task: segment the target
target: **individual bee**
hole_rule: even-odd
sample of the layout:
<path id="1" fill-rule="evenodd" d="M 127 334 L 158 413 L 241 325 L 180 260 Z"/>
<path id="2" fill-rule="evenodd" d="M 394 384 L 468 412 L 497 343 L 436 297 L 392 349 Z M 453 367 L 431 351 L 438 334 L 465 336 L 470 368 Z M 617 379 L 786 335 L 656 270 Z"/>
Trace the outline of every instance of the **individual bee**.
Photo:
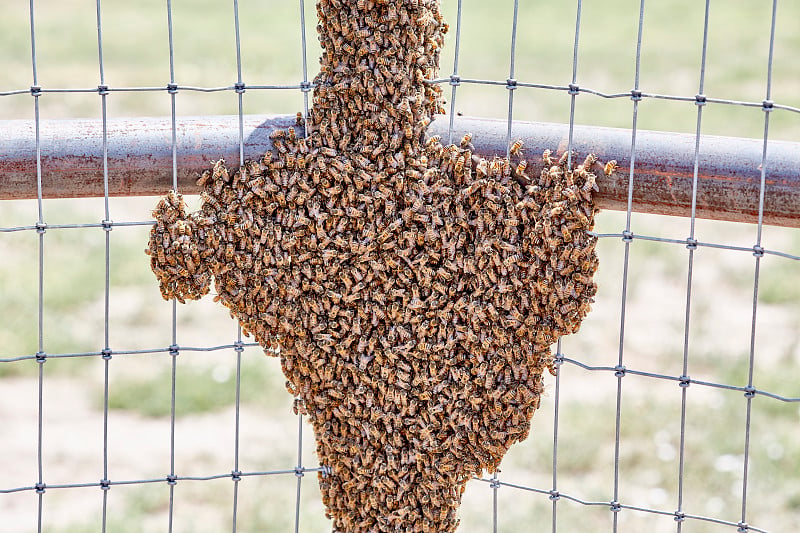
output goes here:
<path id="1" fill-rule="evenodd" d="M 585 274 L 582 272 L 574 272 L 571 276 L 572 280 L 578 283 L 586 285 L 591 285 L 592 279 L 590 275 Z"/>
<path id="2" fill-rule="evenodd" d="M 553 160 L 551 156 L 552 152 L 550 149 L 545 149 L 543 152 L 542 156 L 542 160 L 545 168 L 550 168 L 553 164 Z"/>
<path id="3" fill-rule="evenodd" d="M 573 240 L 573 236 L 571 231 L 568 226 L 562 225 L 560 229 L 562 236 L 563 241 L 566 242 L 572 242 Z"/>
<path id="4" fill-rule="evenodd" d="M 514 175 L 518 177 L 526 177 L 525 172 L 528 164 L 527 160 L 523 159 L 517 165 L 514 171 Z"/>
<path id="5" fill-rule="evenodd" d="M 568 160 L 574 161 L 577 154 L 573 151 L 565 151 L 561 156 L 558 161 L 558 165 L 561 167 L 565 167 Z"/>
<path id="6" fill-rule="evenodd" d="M 573 214 L 581 225 L 581 226 L 589 228 L 590 222 L 588 218 L 584 213 L 579 210 L 575 210 Z M 581 191 L 585 193 L 587 191 Z"/>
<path id="7" fill-rule="evenodd" d="M 565 178 L 570 187 L 574 183 L 573 178 L 573 174 L 583 179 L 588 179 L 589 173 L 586 166 L 583 164 L 579 164 L 581 165 L 576 166 L 573 172 L 567 171 L 565 174 Z"/>
<path id="8" fill-rule="evenodd" d="M 464 175 L 465 163 L 465 158 L 463 154 L 457 158 L 457 159 L 454 166 L 454 170 L 457 175 Z"/>
<path id="9" fill-rule="evenodd" d="M 587 174 L 585 184 L 580 188 L 584 193 L 588 193 L 590 190 L 599 191 L 599 189 L 596 183 L 596 179 L 595 175 L 590 173 L 591 174 Z"/>
<path id="10" fill-rule="evenodd" d="M 286 154 L 288 151 L 288 149 L 282 140 L 285 136 L 285 130 L 276 130 L 282 132 L 282 135 L 278 137 L 273 140 L 273 146 L 282 154 Z M 271 166 L 275 164 L 274 161 Z"/>
<path id="11" fill-rule="evenodd" d="M 163 247 L 158 247 L 155 253 L 155 257 L 162 265 L 167 263 L 167 260 L 165 252 Z M 149 250 L 145 250 L 152 255 L 152 251 L 148 249 Z"/>
<path id="12" fill-rule="evenodd" d="M 589 171 L 591 171 L 591 169 L 595 164 L 597 162 L 597 158 L 594 154 L 590 153 L 586 157 L 583 163 L 582 164 L 583 167 Z"/>
<path id="13" fill-rule="evenodd" d="M 604 168 L 604 172 L 606 176 L 611 176 L 616 169 L 618 168 L 618 164 L 616 160 L 610 160 L 605 164 Z"/>
<path id="14" fill-rule="evenodd" d="M 511 145 L 509 149 L 509 154 L 512 155 L 522 155 L 523 148 L 525 143 L 521 140 L 515 140 Z"/>
<path id="15" fill-rule="evenodd" d="M 466 133 L 462 138 L 460 142 L 460 147 L 465 150 L 474 151 L 474 147 L 471 142 L 473 136 L 472 133 Z"/>

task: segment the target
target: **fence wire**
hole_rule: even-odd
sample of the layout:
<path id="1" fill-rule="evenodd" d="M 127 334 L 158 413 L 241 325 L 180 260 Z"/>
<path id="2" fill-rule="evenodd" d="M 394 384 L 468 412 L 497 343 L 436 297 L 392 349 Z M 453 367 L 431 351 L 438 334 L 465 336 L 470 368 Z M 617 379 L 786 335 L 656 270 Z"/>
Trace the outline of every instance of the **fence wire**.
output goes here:
<path id="1" fill-rule="evenodd" d="M 761 259 L 768 255 L 800 263 L 800 255 L 761 247 L 765 182 L 769 173 L 769 122 L 772 111 L 800 113 L 800 108 L 772 101 L 772 74 L 778 2 L 773 0 L 764 99 L 760 102 L 716 98 L 704 94 L 709 26 L 712 13 L 710 0 L 705 1 L 702 44 L 697 95 L 659 94 L 642 90 L 640 79 L 644 21 L 647 12 L 644 0 L 639 2 L 633 89 L 625 92 L 608 93 L 578 84 L 582 1 L 576 1 L 571 80 L 563 86 L 516 79 L 515 65 L 520 2 L 514 0 L 510 31 L 510 58 L 507 80 L 464 78 L 458 73 L 462 27 L 462 0 L 458 0 L 454 42 L 455 46 L 452 72 L 448 77 L 429 80 L 431 84 L 450 84 L 450 126 L 448 140 L 453 142 L 453 118 L 456 113 L 457 89 L 464 84 L 495 86 L 508 90 L 507 145 L 513 140 L 514 95 L 517 90 L 561 91 L 570 97 L 568 157 L 572 158 L 572 137 L 577 96 L 584 94 L 607 99 L 630 98 L 632 102 L 629 189 L 624 229 L 618 233 L 592 233 L 599 239 L 622 240 L 624 251 L 620 298 L 617 360 L 615 366 L 589 365 L 581 355 L 569 356 L 562 351 L 561 339 L 556 346 L 553 404 L 552 475 L 550 487 L 534 486 L 502 480 L 502 473 L 478 479 L 492 489 L 492 530 L 498 532 L 498 491 L 505 490 L 551 501 L 551 531 L 559 530 L 558 514 L 565 501 L 588 508 L 605 508 L 610 512 L 612 532 L 622 529 L 619 518 L 622 511 L 671 517 L 679 533 L 687 522 L 723 525 L 737 531 L 767 531 L 748 522 L 749 473 L 753 430 L 753 399 L 759 396 L 781 404 L 800 403 L 800 396 L 789 396 L 756 387 L 754 377 L 757 349 L 756 337 Z M 244 159 L 243 101 L 250 90 L 298 90 L 303 98 L 303 117 L 309 116 L 309 93 L 315 86 L 308 77 L 305 0 L 298 0 L 300 24 L 298 39 L 302 61 L 302 80 L 296 84 L 248 85 L 243 79 L 238 0 L 232 1 L 234 26 L 237 76 L 236 83 L 211 88 L 177 84 L 174 57 L 172 0 L 166 0 L 169 64 L 169 82 L 163 87 L 108 87 L 104 73 L 102 0 L 96 0 L 98 79 L 97 87 L 73 88 L 41 87 L 37 71 L 36 2 L 30 0 L 29 5 L 32 86 L 0 92 L 1 97 L 30 94 L 33 98 L 36 139 L 37 220 L 31 225 L 0 227 L 0 233 L 36 232 L 38 240 L 38 348 L 35 354 L 8 354 L 0 360 L 3 365 L 33 361 L 37 362 L 37 471 L 33 485 L 0 487 L 0 494 L 31 493 L 37 496 L 37 515 L 29 519 L 39 533 L 45 529 L 46 495 L 51 490 L 101 488 L 102 497 L 101 531 L 108 531 L 108 495 L 114 487 L 130 485 L 165 485 L 169 487 L 168 532 L 180 526 L 174 523 L 175 488 L 183 482 L 229 479 L 233 482 L 230 527 L 236 533 L 239 508 L 240 482 L 248 477 L 296 476 L 294 532 L 301 531 L 301 487 L 305 472 L 329 473 L 325 465 L 305 466 L 303 459 L 303 415 L 297 415 L 297 444 L 296 465 L 265 471 L 241 471 L 240 464 L 242 357 L 245 348 L 259 346 L 243 341 L 241 327 L 232 343 L 212 346 L 194 346 L 178 336 L 178 307 L 173 299 L 171 314 L 171 345 L 140 349 L 115 348 L 109 333 L 111 278 L 111 242 L 113 230 L 152 224 L 151 220 L 113 221 L 109 203 L 108 182 L 107 105 L 109 96 L 124 92 L 165 92 L 170 95 L 172 128 L 172 187 L 178 190 L 176 112 L 179 93 L 233 91 L 238 99 L 240 161 Z M 695 218 L 703 110 L 709 104 L 760 108 L 764 114 L 758 225 L 753 247 L 701 241 L 696 238 Z M 97 223 L 47 224 L 43 207 L 39 101 L 42 94 L 93 93 L 100 95 L 100 116 L 103 126 L 104 219 Z M 692 208 L 688 237 L 681 240 L 632 233 L 633 194 L 636 169 L 638 104 L 647 99 L 669 100 L 695 104 L 696 114 Z M 754 254 L 752 309 L 746 385 L 691 378 L 689 373 L 693 278 L 695 252 L 703 247 Z M 638 240 L 685 246 L 688 252 L 681 375 L 658 373 L 625 366 L 625 349 L 631 245 Z M 169 469 L 161 478 L 113 479 L 109 467 L 109 396 L 115 356 L 137 357 L 150 354 L 170 356 L 171 366 Z M 103 347 L 95 352 L 47 353 L 45 343 L 45 246 L 48 232 L 67 229 L 102 229 L 104 233 Z M 687 399 L 691 385 L 744 394 L 743 457 L 739 516 L 717 517 L 686 512 L 684 485 L 686 471 Z M 624 402 L 623 384 L 633 377 L 675 384 L 680 388 L 678 483 L 674 509 L 637 506 L 620 500 L 620 486 L 625 480 L 620 473 Z M 43 448 L 59 445 L 45 440 L 44 399 L 47 361 L 76 358 L 103 359 L 103 451 L 101 480 L 47 483 L 49 474 L 43 467 Z M 236 355 L 233 462 L 231 471 L 197 476 L 180 475 L 176 467 L 176 393 L 179 356 L 193 353 L 233 351 Z M 598 500 L 582 495 L 578 486 L 562 492 L 559 474 L 559 422 L 565 408 L 560 399 L 565 365 L 616 378 L 614 413 L 613 479 L 609 480 L 608 499 Z M 11 528 L 24 528 L 25 524 L 14 524 Z"/>

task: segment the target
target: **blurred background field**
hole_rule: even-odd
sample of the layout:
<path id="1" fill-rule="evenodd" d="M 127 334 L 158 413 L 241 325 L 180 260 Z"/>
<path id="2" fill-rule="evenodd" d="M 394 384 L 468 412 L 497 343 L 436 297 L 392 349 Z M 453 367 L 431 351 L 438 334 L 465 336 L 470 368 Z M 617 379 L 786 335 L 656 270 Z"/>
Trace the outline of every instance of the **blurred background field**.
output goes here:
<path id="1" fill-rule="evenodd" d="M 755 260 L 748 252 L 701 248 L 695 254 L 689 339 L 689 376 L 742 387 L 747 383 Z M 673 382 L 628 375 L 623 380 L 620 445 L 620 502 L 673 513 L 677 505 L 681 389 Z M 682 374 L 688 253 L 680 244 L 634 241 L 630 256 L 624 362 L 628 368 L 675 376 Z M 110 363 L 109 472 L 111 480 L 162 478 L 169 472 L 171 359 L 162 354 L 115 356 Z M 736 522 L 741 518 L 745 401 L 741 392 L 692 385 L 687 392 L 686 466 L 683 503 L 685 512 Z M 47 353 L 97 352 L 103 348 L 104 231 L 90 228 L 49 230 L 44 237 L 44 346 Z M 45 363 L 43 472 L 46 483 L 97 482 L 102 476 L 103 361 L 98 358 L 68 358 Z M 558 445 L 558 489 L 584 500 L 609 502 L 613 494 L 616 379 L 611 372 L 588 372 L 568 363 L 561 370 Z M 176 473 L 199 476 L 226 473 L 233 468 L 236 353 L 226 350 L 182 353 L 178 359 L 176 411 Z M 747 522 L 769 531 L 792 531 L 800 521 L 800 407 L 758 395 L 753 403 Z M 116 227 L 111 234 L 110 345 L 113 350 L 164 348 L 172 342 L 171 303 L 162 301 L 146 255 L 147 226 Z M 733 3 L 711 3 L 705 93 L 712 97 L 759 102 L 765 98 L 771 3 L 750 0 Z M 759 282 L 754 385 L 786 397 L 800 397 L 800 262 L 775 256 L 762 258 Z M 240 470 L 292 469 L 297 463 L 297 423 L 277 360 L 251 347 L 243 352 Z M 104 0 L 102 10 L 105 78 L 109 87 L 165 86 L 170 79 L 165 2 Z M 644 92 L 690 96 L 698 93 L 704 3 L 674 0 L 645 5 L 640 85 Z M 93 88 L 99 83 L 95 2 L 89 0 L 35 1 L 38 84 L 46 88 Z M 173 0 L 175 79 L 181 85 L 212 87 L 233 85 L 237 77 L 232 3 L 213 0 Z M 577 77 L 579 85 L 608 93 L 627 92 L 633 87 L 639 2 L 627 0 L 583 3 Z M 250 85 L 297 84 L 303 79 L 298 1 L 239 0 L 243 78 Z M 37 352 L 38 237 L 33 230 L 0 234 L 0 360 Z M 37 365 L 32 361 L 0 363 L 0 489 L 33 485 L 37 474 Z M 520 4 L 515 77 L 520 81 L 564 85 L 571 82 L 575 5 L 553 2 Z M 578 334 L 564 339 L 562 352 L 586 365 L 617 365 L 624 247 L 619 239 L 600 239 L 597 303 Z M 464 1 L 459 73 L 463 78 L 507 79 L 513 2 Z M 295 476 L 245 477 L 239 489 L 238 531 L 288 532 L 294 526 Z M 546 377 L 546 395 L 528 440 L 513 447 L 501 466 L 500 480 L 549 490 L 552 485 L 554 378 Z M 212 481 L 182 481 L 175 487 L 174 532 L 230 530 L 233 489 L 229 478 Z M 109 532 L 167 531 L 168 490 L 165 483 L 113 487 L 109 494 Z M 800 108 L 800 4 L 784 2 L 778 4 L 772 100 Z M 0 93 L 32 85 L 28 3 L 16 1 L 0 21 Z M 43 520 L 48 532 L 99 531 L 102 493 L 96 488 L 47 490 Z M 209 298 L 177 308 L 177 338 L 180 345 L 200 347 L 232 344 L 238 331 L 225 310 Z M 503 487 L 498 491 L 499 531 L 550 531 L 552 502 L 546 496 Z M 758 108 L 706 105 L 702 133 L 762 138 L 765 114 Z M 698 109 L 691 103 L 647 99 L 639 104 L 639 128 L 694 133 Z M 570 97 L 561 91 L 517 89 L 514 119 L 567 122 Z M 575 123 L 630 128 L 632 106 L 628 98 L 609 100 L 582 93 L 576 101 Z M 40 99 L 41 119 L 100 117 L 100 98 L 91 93 L 45 93 Z M 109 117 L 170 115 L 170 96 L 161 92 L 113 92 L 108 98 Z M 455 109 L 466 115 L 504 118 L 508 112 L 505 88 L 461 85 Z M 36 531 L 36 494 L 29 491 L 0 495 L 0 532 Z M 584 506 L 562 499 L 558 506 L 559 531 L 610 531 L 609 506 Z M 104 219 L 103 199 L 44 201 L 44 219 L 48 224 L 94 222 Z M 485 482 L 470 482 L 461 511 L 463 532 L 492 530 L 492 491 Z M 235 114 L 239 104 L 234 92 L 203 93 L 178 92 L 178 115 Z M 244 113 L 293 113 L 304 106 L 299 90 L 246 91 Z M 701 241 L 750 247 L 756 242 L 756 226 L 697 220 L 696 237 Z M 632 232 L 685 240 L 690 220 L 633 213 Z M 300 531 L 329 531 L 313 473 L 302 484 Z M 674 518 L 625 510 L 619 516 L 622 531 L 675 531 Z M 111 198 L 111 218 L 116 221 L 147 221 L 156 198 Z M 36 201 L 0 202 L 0 227 L 31 225 L 38 219 Z M 764 227 L 762 246 L 800 256 L 800 230 Z M 777 110 L 770 116 L 770 138 L 800 142 L 800 114 Z M 33 119 L 33 99 L 25 94 L 0 97 L 0 119 Z M 308 77 L 315 76 L 318 53 L 314 4 L 306 1 Z M 442 1 L 451 29 L 442 58 L 441 75 L 452 72 L 457 1 Z M 598 218 L 599 233 L 618 233 L 625 228 L 625 214 L 605 211 Z M 315 466 L 313 435 L 304 427 L 303 465 Z M 684 532 L 733 531 L 731 527 L 688 521 Z"/>

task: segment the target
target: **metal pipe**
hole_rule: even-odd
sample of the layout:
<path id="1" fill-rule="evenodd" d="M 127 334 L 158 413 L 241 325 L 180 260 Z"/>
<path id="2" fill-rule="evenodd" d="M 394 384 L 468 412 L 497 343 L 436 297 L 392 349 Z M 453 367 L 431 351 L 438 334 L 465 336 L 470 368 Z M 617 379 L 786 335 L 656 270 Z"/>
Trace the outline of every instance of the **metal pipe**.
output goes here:
<path id="1" fill-rule="evenodd" d="M 701 136 L 700 144 L 696 217 L 751 223 L 757 223 L 763 140 L 713 136 Z M 695 142 L 695 136 L 691 134 L 637 130 L 632 211 L 688 217 L 691 213 Z M 626 210 L 630 161 L 631 130 L 623 129 L 574 125 L 572 149 L 581 156 L 592 152 L 603 162 L 615 159 L 620 166 L 611 177 L 598 176 L 599 192 L 594 196 L 600 209 Z M 768 141 L 764 223 L 778 226 L 800 227 L 800 143 Z M 568 148 L 568 124 L 514 122 L 514 135 L 524 141 L 529 162 L 529 174 L 537 176 L 543 166 L 539 157 L 545 148 L 561 154 Z M 453 136 L 454 142 L 467 132 L 475 133 L 473 143 L 484 158 L 491 155 L 506 156 L 506 120 L 456 118 Z M 430 126 L 429 134 L 447 134 L 447 122 L 441 119 Z"/>
<path id="2" fill-rule="evenodd" d="M 170 118 L 127 118 L 107 121 L 109 195 L 114 196 L 162 195 L 172 187 L 172 126 Z M 43 120 L 40 124 L 42 180 L 42 193 L 44 198 L 103 197 L 102 125 L 99 120 L 77 119 L 73 120 Z M 239 165 L 239 116 L 224 116 L 179 118 L 176 123 L 178 186 L 182 193 L 199 194 L 195 181 L 199 173 L 222 157 L 228 164 Z M 24 120 L 0 121 L 0 199 L 36 198 L 35 134 L 33 122 Z M 295 126 L 296 118 L 287 116 L 246 116 L 244 122 L 244 153 L 246 158 L 258 158 L 271 146 L 269 134 L 276 129 Z"/>
<path id="3" fill-rule="evenodd" d="M 703 135 L 700 144 L 697 217 L 752 223 L 757 222 L 762 140 Z M 172 121 L 162 117 L 108 120 L 109 195 L 116 196 L 161 195 L 172 186 Z M 633 211 L 681 216 L 690 216 L 695 135 L 638 130 L 633 205 Z M 45 198 L 103 196 L 102 155 L 102 130 L 99 121 L 85 119 L 41 121 L 42 192 Z M 238 116 L 180 118 L 176 124 L 179 191 L 197 195 L 196 175 L 221 157 L 231 166 L 239 165 Z M 579 156 L 592 152 L 602 161 L 616 159 L 620 166 L 612 177 L 599 176 L 596 202 L 601 209 L 623 210 L 627 209 L 630 130 L 575 125 L 572 146 Z M 800 143 L 769 141 L 764 223 L 800 228 Z M 36 198 L 36 173 L 34 124 L 29 120 L 0 121 L 0 199 Z M 541 169 L 540 153 L 548 148 L 559 154 L 567 148 L 568 125 L 563 124 L 514 122 L 515 138 L 523 139 L 529 162 L 529 174 L 536 175 Z M 485 157 L 506 155 L 506 120 L 454 117 L 454 141 L 470 131 L 477 153 Z M 244 117 L 244 158 L 257 158 L 272 146 L 268 135 L 272 130 L 293 126 L 302 134 L 294 116 L 270 116 L 250 115 Z M 432 123 L 427 133 L 446 139 L 449 120 L 439 119 Z"/>

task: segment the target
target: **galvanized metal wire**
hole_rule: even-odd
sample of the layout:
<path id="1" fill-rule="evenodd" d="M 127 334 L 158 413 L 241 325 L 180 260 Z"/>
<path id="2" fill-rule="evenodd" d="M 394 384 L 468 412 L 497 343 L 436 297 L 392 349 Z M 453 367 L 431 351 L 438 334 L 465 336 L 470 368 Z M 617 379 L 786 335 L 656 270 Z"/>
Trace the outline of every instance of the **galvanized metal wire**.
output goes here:
<path id="1" fill-rule="evenodd" d="M 612 531 L 618 531 L 621 511 L 672 517 L 679 533 L 687 521 L 727 526 L 738 531 L 767 531 L 748 523 L 748 504 L 753 410 L 752 399 L 759 397 L 782 404 L 800 404 L 800 397 L 755 387 L 757 321 L 761 261 L 766 255 L 800 263 L 800 255 L 762 247 L 764 191 L 769 174 L 769 119 L 772 112 L 800 113 L 800 108 L 772 101 L 773 59 L 778 2 L 772 1 L 765 97 L 761 102 L 717 98 L 705 95 L 710 0 L 705 1 L 702 48 L 696 96 L 652 93 L 640 88 L 641 57 L 644 40 L 645 0 L 639 4 L 633 89 L 627 92 L 608 93 L 579 85 L 578 66 L 582 2 L 577 0 L 571 78 L 567 86 L 515 79 L 516 38 L 519 21 L 519 1 L 514 0 L 510 34 L 510 59 L 508 79 L 500 80 L 461 77 L 459 73 L 462 3 L 458 0 L 453 68 L 448 78 L 429 79 L 430 83 L 451 85 L 449 139 L 452 143 L 457 88 L 464 84 L 495 86 L 508 90 L 507 141 L 510 147 L 513 137 L 514 93 L 518 90 L 566 92 L 570 99 L 568 157 L 572 157 L 572 136 L 577 98 L 581 93 L 607 99 L 630 98 L 632 102 L 628 203 L 624 228 L 618 233 L 592 233 L 599 239 L 622 239 L 624 250 L 621 284 L 618 349 L 616 366 L 586 364 L 590 354 L 566 355 L 559 340 L 556 347 L 553 398 L 552 483 L 547 488 L 503 481 L 497 472 L 479 479 L 492 489 L 492 529 L 498 532 L 499 516 L 498 494 L 502 489 L 551 500 L 552 510 L 550 528 L 554 533 L 559 529 L 558 510 L 564 501 L 586 507 L 606 507 L 611 514 Z M 107 98 L 121 92 L 166 92 L 170 98 L 172 127 L 172 187 L 178 189 L 178 167 L 176 115 L 181 92 L 234 92 L 238 101 L 240 162 L 244 159 L 243 95 L 248 91 L 298 90 L 303 99 L 303 119 L 309 115 L 309 92 L 315 87 L 308 74 L 304 0 L 299 0 L 299 40 L 302 59 L 301 81 L 296 84 L 247 84 L 243 77 L 238 0 L 233 0 L 237 80 L 232 84 L 210 88 L 177 84 L 174 59 L 172 0 L 166 0 L 168 35 L 169 74 L 166 86 L 116 87 L 106 85 L 103 54 L 103 21 L 101 0 L 96 0 L 98 86 L 77 88 L 40 87 L 38 76 L 34 0 L 29 3 L 32 86 L 0 92 L 0 98 L 28 94 L 33 97 L 37 188 L 37 216 L 34 224 L 0 227 L 0 234 L 36 232 L 38 240 L 37 349 L 36 353 L 0 354 L 0 364 L 7 365 L 29 361 L 37 361 L 37 466 L 33 484 L 0 488 L 0 495 L 30 492 L 37 495 L 37 515 L 30 520 L 43 532 L 47 490 L 100 488 L 102 495 L 101 531 L 106 532 L 109 520 L 108 495 L 114 487 L 129 485 L 165 485 L 169 486 L 168 531 L 175 529 L 174 493 L 181 482 L 203 482 L 221 479 L 232 480 L 231 530 L 236 533 L 239 513 L 240 482 L 246 477 L 296 476 L 294 532 L 301 531 L 301 492 L 304 473 L 329 473 L 325 465 L 305 466 L 303 455 L 304 422 L 298 414 L 296 464 L 280 470 L 246 471 L 240 470 L 240 409 L 242 385 L 242 352 L 258 344 L 243 341 L 241 327 L 230 344 L 195 346 L 179 337 L 178 307 L 173 300 L 171 316 L 171 345 L 128 350 L 110 335 L 111 299 L 111 231 L 152 224 L 151 220 L 112 221 L 108 185 Z M 760 108 L 764 113 L 759 209 L 755 243 L 751 247 L 698 240 L 696 233 L 697 186 L 703 111 L 708 104 Z M 43 207 L 39 99 L 45 93 L 97 93 L 100 97 L 100 119 L 103 125 L 104 218 L 100 222 L 48 224 Z M 647 98 L 690 103 L 697 107 L 692 206 L 687 239 L 674 239 L 633 233 L 633 185 L 636 174 L 638 104 Z M 744 252 L 755 256 L 747 381 L 745 385 L 690 378 L 690 351 L 695 252 L 704 247 L 733 253 Z M 681 375 L 642 370 L 625 365 L 625 335 L 629 277 L 637 275 L 630 267 L 630 246 L 638 240 L 685 247 L 688 251 Z M 114 357 L 137 357 L 153 354 L 169 358 L 171 367 L 169 469 L 162 478 L 115 479 L 109 469 L 109 399 Z M 104 233 L 103 346 L 97 351 L 47 354 L 45 343 L 45 245 L 47 233 L 71 229 L 102 229 Z M 743 461 L 740 515 L 733 519 L 687 513 L 684 487 L 686 471 L 687 401 L 692 386 L 744 394 Z M 620 486 L 626 481 L 620 472 L 622 413 L 626 405 L 623 392 L 624 377 L 676 384 L 680 388 L 679 453 L 674 510 L 635 506 L 620 500 Z M 47 483 L 49 473 L 43 468 L 43 449 L 59 445 L 45 440 L 44 403 L 46 363 L 52 359 L 102 359 L 103 363 L 103 453 L 101 480 Z M 236 355 L 233 464 L 231 472 L 217 472 L 199 476 L 181 476 L 176 469 L 176 399 L 179 356 L 200 352 L 233 351 Z M 601 501 L 581 497 L 579 486 L 563 492 L 559 477 L 559 416 L 570 406 L 561 404 L 562 371 L 565 365 L 616 378 L 615 403 L 608 408 L 614 415 L 613 478 L 609 480 L 608 499 Z"/>

